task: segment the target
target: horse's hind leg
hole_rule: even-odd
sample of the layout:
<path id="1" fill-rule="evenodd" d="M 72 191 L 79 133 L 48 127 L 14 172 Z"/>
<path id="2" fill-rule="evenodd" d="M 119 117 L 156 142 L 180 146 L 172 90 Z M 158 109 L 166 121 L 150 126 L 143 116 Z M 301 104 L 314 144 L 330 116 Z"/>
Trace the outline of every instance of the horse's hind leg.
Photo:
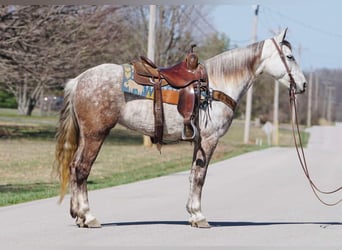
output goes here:
<path id="1" fill-rule="evenodd" d="M 90 173 L 91 167 L 97 156 L 103 142 L 109 131 L 99 133 L 93 133 L 88 135 L 84 135 L 81 139 L 79 147 L 75 155 L 74 161 L 71 167 L 70 176 L 70 183 L 71 197 L 70 212 L 72 217 L 76 219 L 76 224 L 80 227 L 90 227 L 92 228 L 101 227 L 101 225 L 97 220 L 90 212 L 87 189 L 87 179 Z"/>

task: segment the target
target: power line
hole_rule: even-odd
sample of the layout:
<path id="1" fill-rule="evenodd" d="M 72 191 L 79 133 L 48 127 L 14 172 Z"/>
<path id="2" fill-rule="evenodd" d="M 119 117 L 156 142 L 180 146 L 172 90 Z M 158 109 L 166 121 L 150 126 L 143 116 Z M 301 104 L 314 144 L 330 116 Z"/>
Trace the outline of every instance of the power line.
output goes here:
<path id="1" fill-rule="evenodd" d="M 193 25 L 202 35 L 207 37 L 209 35 L 204 31 L 203 31 L 199 25 L 198 25 L 196 21 L 192 20 L 193 19 L 189 16 L 191 15 L 185 15 L 185 16 Z M 195 6 L 194 9 L 196 10 Z"/>
<path id="2" fill-rule="evenodd" d="M 263 8 L 280 16 L 287 19 L 292 22 L 302 26 L 313 31 L 326 35 L 332 37 L 342 39 L 342 34 L 334 33 L 318 27 L 316 27 L 310 24 L 306 23 L 302 21 L 286 15 L 277 10 L 271 9 L 273 8 L 263 6 Z"/>
<path id="3" fill-rule="evenodd" d="M 215 33 L 219 33 L 217 29 L 210 23 L 208 22 L 206 18 L 204 18 L 204 16 L 199 11 L 196 6 L 195 8 L 194 8 L 198 16 L 203 20 L 205 24 L 207 24 L 209 28 L 213 30 Z"/>

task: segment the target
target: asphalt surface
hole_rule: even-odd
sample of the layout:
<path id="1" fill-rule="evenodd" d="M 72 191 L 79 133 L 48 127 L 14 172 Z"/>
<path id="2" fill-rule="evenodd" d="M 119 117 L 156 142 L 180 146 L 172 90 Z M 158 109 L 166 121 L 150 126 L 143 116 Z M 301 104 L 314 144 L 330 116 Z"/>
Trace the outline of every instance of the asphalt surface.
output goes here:
<path id="1" fill-rule="evenodd" d="M 321 205 L 313 194 L 300 166 L 294 148 L 271 148 L 246 154 L 234 158 L 210 165 L 203 194 L 202 209 L 212 227 L 211 229 L 198 229 L 190 227 L 187 223 L 188 217 L 185 207 L 189 188 L 188 179 L 188 172 L 184 172 L 131 184 L 90 192 L 89 197 L 92 212 L 102 224 L 102 229 L 79 229 L 69 215 L 69 201 L 67 196 L 62 205 L 57 205 L 57 198 L 48 199 L 0 208 L 0 249 L 90 249 L 134 247 L 156 248 L 167 247 L 211 247 L 215 246 L 242 247 L 300 247 L 317 247 L 342 249 L 342 206 L 328 207 Z M 323 189 L 329 189 L 342 185 L 342 124 L 331 127 L 314 127 L 310 129 L 311 135 L 309 145 L 305 151 L 312 178 Z M 338 196 L 324 197 L 325 201 L 333 201 L 342 197 L 341 192 Z"/>

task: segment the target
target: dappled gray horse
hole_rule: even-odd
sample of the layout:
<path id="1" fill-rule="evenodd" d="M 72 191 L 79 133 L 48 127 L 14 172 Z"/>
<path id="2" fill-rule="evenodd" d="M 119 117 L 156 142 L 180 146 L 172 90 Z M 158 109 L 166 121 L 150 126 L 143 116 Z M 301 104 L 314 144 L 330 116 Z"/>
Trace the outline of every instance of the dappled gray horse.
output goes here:
<path id="1" fill-rule="evenodd" d="M 129 97 L 122 90 L 122 84 L 124 71 L 122 65 L 108 64 L 103 64 L 88 70 L 68 82 L 65 89 L 64 106 L 60 115 L 59 128 L 57 134 L 56 159 L 56 169 L 60 175 L 61 185 L 61 200 L 69 184 L 71 195 L 70 213 L 79 227 L 100 227 L 101 225 L 90 211 L 87 190 L 87 179 L 90 173 L 91 167 L 97 156 L 103 142 L 111 129 L 118 123 L 130 129 L 141 132 L 146 135 L 153 136 L 154 128 L 153 100 Z M 260 74 L 267 73 L 290 88 L 291 83 L 297 92 L 303 92 L 305 88 L 305 77 L 293 57 L 290 43 L 285 40 L 286 30 L 278 36 L 241 48 L 231 50 L 218 55 L 204 62 L 212 90 L 223 92 L 237 103 Z M 234 111 L 231 107 L 223 102 L 214 100 L 206 110 L 200 110 L 199 127 L 199 134 L 194 140 L 194 151 L 190 177 L 190 191 L 186 208 L 190 215 L 189 223 L 193 226 L 200 227 L 210 227 L 201 210 L 201 196 L 209 162 L 219 140 L 228 130 L 232 122 Z M 168 141 L 178 141 L 182 139 L 183 119 L 177 110 L 177 105 L 164 104 L 165 121 L 163 138 Z"/>

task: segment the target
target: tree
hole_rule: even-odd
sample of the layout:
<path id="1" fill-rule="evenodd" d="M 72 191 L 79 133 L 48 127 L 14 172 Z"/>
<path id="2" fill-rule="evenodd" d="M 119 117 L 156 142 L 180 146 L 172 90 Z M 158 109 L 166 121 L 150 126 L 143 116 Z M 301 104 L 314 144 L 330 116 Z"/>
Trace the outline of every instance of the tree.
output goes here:
<path id="1" fill-rule="evenodd" d="M 13 93 L 17 100 L 19 113 L 30 115 L 43 89 L 60 86 L 69 78 L 74 76 L 91 64 L 91 58 L 96 60 L 96 56 L 104 52 L 101 42 L 119 37 L 120 29 L 111 30 L 112 26 L 104 26 L 107 15 L 116 11 L 118 7 L 108 7 L 104 9 L 100 7 L 86 6 L 8 6 L 0 9 L 0 80 L 5 83 L 2 87 Z"/>
<path id="2" fill-rule="evenodd" d="M 14 96 L 2 90 L 0 90 L 0 107 L 3 108 L 16 108 L 16 102 Z"/>
<path id="3" fill-rule="evenodd" d="M 308 88 L 312 88 L 312 97 L 311 114 L 312 124 L 319 124 L 320 120 L 328 120 L 329 122 L 338 121 L 342 121 L 342 85 L 341 81 L 342 77 L 342 69 L 323 69 L 317 69 L 311 72 L 312 74 L 312 80 L 310 83 L 310 71 L 306 74 L 308 82 Z M 306 94 L 301 97 L 300 108 L 301 122 L 305 122 L 306 118 L 307 111 L 308 95 Z"/>
<path id="4" fill-rule="evenodd" d="M 156 30 L 155 61 L 156 64 L 162 66 L 169 66 L 178 62 L 184 59 L 186 53 L 190 48 L 190 44 L 201 44 L 206 37 L 198 35 L 201 31 L 199 28 L 204 21 L 198 17 L 204 17 L 205 9 L 195 6 L 158 6 Z M 133 24 L 132 26 L 136 31 L 131 35 L 137 40 L 143 42 L 140 46 L 140 54 L 147 55 L 147 43 L 148 25 L 149 9 L 146 5 L 141 7 L 132 7 L 129 17 Z"/>
<path id="5" fill-rule="evenodd" d="M 230 45 L 230 42 L 228 37 L 223 33 L 218 33 L 216 32 L 211 34 L 202 42 L 204 43 L 199 45 L 198 53 L 201 60 L 205 60 L 210 58 L 223 52 L 228 50 Z"/>
<path id="6" fill-rule="evenodd" d="M 1 88 L 14 94 L 18 105 L 18 109 L 21 114 L 30 115 L 38 100 L 44 91 L 55 88 L 62 88 L 67 80 L 76 76 L 86 69 L 102 63 L 115 63 L 120 64 L 129 62 L 141 55 L 146 55 L 147 45 L 147 38 L 148 8 L 143 6 L 9 6 L 2 6 L 0 10 L 0 76 Z M 202 16 L 200 8 L 192 6 L 160 6 L 159 11 L 159 16 L 157 28 L 156 64 L 164 66 L 173 64 L 183 59 L 185 53 L 192 43 L 200 43 L 203 37 L 199 36 L 195 40 L 197 30 L 193 28 L 194 22 L 200 22 L 198 16 Z"/>

